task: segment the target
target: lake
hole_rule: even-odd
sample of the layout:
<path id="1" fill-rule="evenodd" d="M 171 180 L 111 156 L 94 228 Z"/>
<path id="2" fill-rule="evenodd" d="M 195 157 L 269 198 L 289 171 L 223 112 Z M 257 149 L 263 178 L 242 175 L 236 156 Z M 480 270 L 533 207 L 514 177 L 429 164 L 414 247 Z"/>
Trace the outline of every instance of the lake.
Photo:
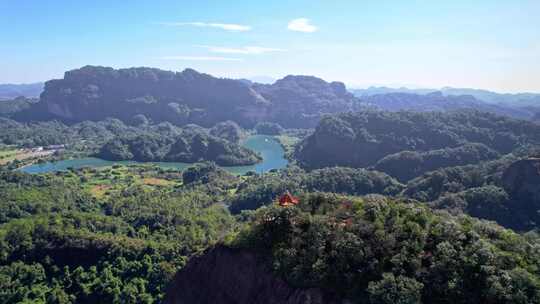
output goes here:
<path id="1" fill-rule="evenodd" d="M 280 144 L 271 136 L 259 135 L 254 135 L 247 138 L 243 143 L 244 146 L 253 150 L 262 156 L 263 161 L 257 164 L 248 166 L 243 166 L 221 167 L 234 174 L 243 174 L 249 171 L 254 171 L 258 173 L 266 172 L 272 169 L 280 169 L 286 167 L 288 163 L 284 156 L 284 151 Z M 147 163 L 132 161 L 109 161 L 92 157 L 62 160 L 55 162 L 48 162 L 39 164 L 35 164 L 21 168 L 20 171 L 34 174 L 61 171 L 65 171 L 69 168 L 74 168 L 91 167 L 95 168 L 111 166 L 117 164 L 125 165 L 142 164 L 149 164 Z M 193 165 L 192 163 L 169 162 L 149 162 L 155 164 L 163 168 L 172 168 L 181 170 Z"/>

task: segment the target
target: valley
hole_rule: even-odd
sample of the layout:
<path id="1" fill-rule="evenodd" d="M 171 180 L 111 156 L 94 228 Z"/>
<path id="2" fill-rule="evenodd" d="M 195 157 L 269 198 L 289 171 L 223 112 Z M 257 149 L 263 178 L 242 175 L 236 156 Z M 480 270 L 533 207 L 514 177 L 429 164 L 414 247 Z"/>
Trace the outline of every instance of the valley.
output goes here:
<path id="1" fill-rule="evenodd" d="M 540 235 L 540 126 L 517 110 L 480 103 L 467 97 L 378 96 L 366 100 L 352 96 L 343 84 L 306 76 L 288 76 L 268 85 L 218 78 L 191 70 L 171 72 L 147 68 L 117 69 L 89 66 L 66 72 L 63 79 L 47 81 L 39 101 L 14 103 L 0 118 L 0 238 L 0 303 L 301 303 L 540 303 Z M 283 196 L 290 198 L 288 203 L 279 203 Z M 435 97 L 438 107 L 428 107 Z"/>

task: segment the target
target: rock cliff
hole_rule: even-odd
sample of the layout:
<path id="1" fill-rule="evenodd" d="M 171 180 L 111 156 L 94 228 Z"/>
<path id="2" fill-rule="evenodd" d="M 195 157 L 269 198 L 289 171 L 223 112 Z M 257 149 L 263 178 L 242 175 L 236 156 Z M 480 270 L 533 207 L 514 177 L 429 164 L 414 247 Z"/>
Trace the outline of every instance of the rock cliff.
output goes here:
<path id="1" fill-rule="evenodd" d="M 164 304 L 264 304 L 268 303 L 293 304 L 325 304 L 338 303 L 319 289 L 303 289 L 291 287 L 284 281 L 273 274 L 265 258 L 259 254 L 245 250 L 228 248 L 223 246 L 218 246 L 208 250 L 201 256 L 191 259 L 185 267 L 177 273 L 167 292 Z"/>
<path id="2" fill-rule="evenodd" d="M 35 107 L 34 118 L 45 112 L 52 118 L 75 122 L 87 120 L 101 120 L 110 116 L 127 122 L 140 113 L 156 122 L 167 121 L 179 125 L 193 123 L 210 127 L 221 121 L 232 120 L 244 127 L 253 127 L 257 122 L 264 121 L 277 122 L 286 127 L 314 127 L 323 114 L 350 111 L 357 102 L 356 98 L 346 90 L 342 83 L 335 82 L 329 83 L 315 77 L 301 76 L 288 76 L 272 85 L 254 84 L 232 79 L 218 78 L 189 69 L 179 72 L 164 71 L 152 68 L 138 68 L 118 69 L 96 66 L 87 66 L 64 73 L 64 78 L 46 82 L 39 106 Z"/>

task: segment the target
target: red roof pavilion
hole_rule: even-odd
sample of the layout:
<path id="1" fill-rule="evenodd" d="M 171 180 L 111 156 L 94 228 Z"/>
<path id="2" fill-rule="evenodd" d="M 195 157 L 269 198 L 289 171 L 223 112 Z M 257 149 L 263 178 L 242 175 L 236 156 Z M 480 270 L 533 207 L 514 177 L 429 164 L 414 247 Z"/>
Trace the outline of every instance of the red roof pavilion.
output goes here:
<path id="1" fill-rule="evenodd" d="M 288 192 L 287 192 L 279 198 L 279 205 L 281 206 L 285 206 L 296 205 L 299 203 L 299 199 L 293 196 Z"/>

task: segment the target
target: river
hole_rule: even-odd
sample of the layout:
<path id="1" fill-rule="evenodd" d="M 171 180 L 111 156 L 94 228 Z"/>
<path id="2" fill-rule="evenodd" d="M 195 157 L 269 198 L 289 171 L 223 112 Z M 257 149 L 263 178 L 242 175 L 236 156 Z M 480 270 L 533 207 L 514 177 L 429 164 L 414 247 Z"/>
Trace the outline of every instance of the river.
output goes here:
<path id="1" fill-rule="evenodd" d="M 248 166 L 243 166 L 221 167 L 234 174 L 243 174 L 249 171 L 254 171 L 258 173 L 266 172 L 272 169 L 280 169 L 286 167 L 288 163 L 284 156 L 284 151 L 280 144 L 271 136 L 259 135 L 254 135 L 247 138 L 243 143 L 244 146 L 258 152 L 262 156 L 263 161 L 257 164 Z M 144 164 L 143 162 L 127 161 L 109 161 L 92 157 L 85 157 L 87 158 L 70 159 L 53 162 L 47 162 L 39 164 L 35 164 L 21 168 L 20 171 L 34 174 L 60 171 L 64 171 L 70 168 L 74 168 L 91 167 L 95 168 L 111 166 L 117 164 L 129 165 L 136 164 Z M 171 162 L 151 162 L 151 164 L 155 164 L 163 168 L 172 168 L 181 170 L 193 165 L 189 163 Z"/>

